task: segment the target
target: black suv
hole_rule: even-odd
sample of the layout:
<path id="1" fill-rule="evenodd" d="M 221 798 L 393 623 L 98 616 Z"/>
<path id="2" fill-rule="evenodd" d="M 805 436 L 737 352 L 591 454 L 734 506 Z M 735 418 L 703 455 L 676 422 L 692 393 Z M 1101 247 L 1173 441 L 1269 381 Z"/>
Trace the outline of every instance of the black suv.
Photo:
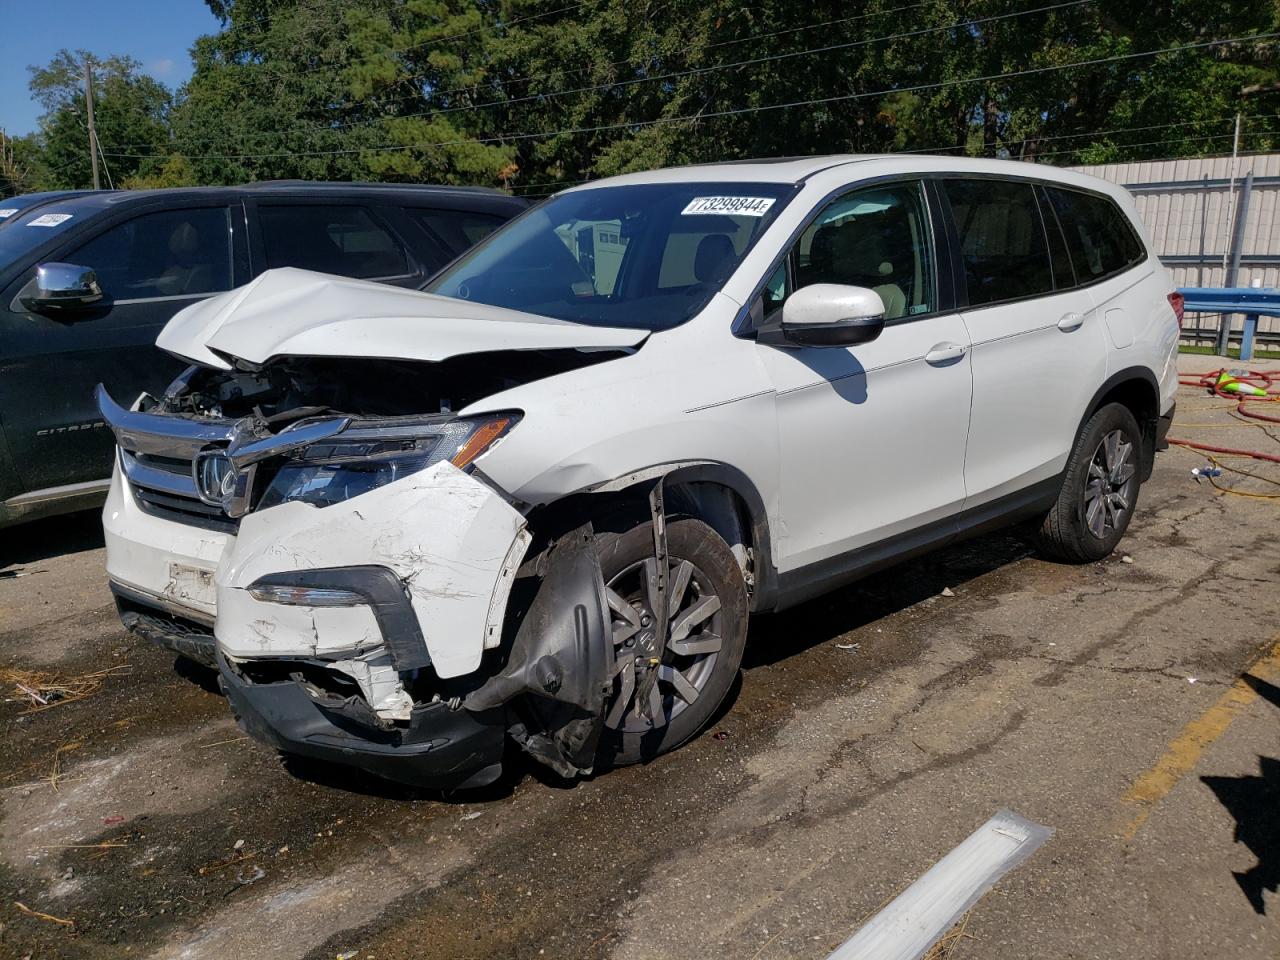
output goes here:
<path id="1" fill-rule="evenodd" d="M 8 217 L 0 234 L 0 525 L 95 505 L 107 491 L 114 440 L 98 416 L 92 393 L 101 381 L 113 396 L 134 399 L 143 391 L 158 392 L 186 365 L 152 347 L 161 328 L 180 309 L 202 298 L 243 285 L 268 268 L 291 266 L 414 288 L 483 236 L 526 208 L 528 202 L 488 189 L 362 184 L 330 184 L 289 181 L 241 186 L 87 193 L 40 204 Z"/>

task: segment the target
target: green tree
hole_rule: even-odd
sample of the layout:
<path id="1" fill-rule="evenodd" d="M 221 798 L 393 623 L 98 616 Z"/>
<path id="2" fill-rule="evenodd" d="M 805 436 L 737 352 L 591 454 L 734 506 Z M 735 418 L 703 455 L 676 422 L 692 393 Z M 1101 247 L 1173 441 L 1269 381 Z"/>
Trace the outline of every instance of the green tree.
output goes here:
<path id="1" fill-rule="evenodd" d="M 45 67 L 30 67 L 29 90 L 45 111 L 40 120 L 38 139 L 41 149 L 41 186 L 48 189 L 87 187 L 92 181 L 84 90 L 84 64 L 89 61 L 94 77 L 95 124 L 101 149 L 106 161 L 103 185 L 154 172 L 168 153 L 168 117 L 172 96 L 163 85 L 139 72 L 140 63 L 128 56 L 114 56 L 98 62 L 86 52 L 62 50 Z"/>

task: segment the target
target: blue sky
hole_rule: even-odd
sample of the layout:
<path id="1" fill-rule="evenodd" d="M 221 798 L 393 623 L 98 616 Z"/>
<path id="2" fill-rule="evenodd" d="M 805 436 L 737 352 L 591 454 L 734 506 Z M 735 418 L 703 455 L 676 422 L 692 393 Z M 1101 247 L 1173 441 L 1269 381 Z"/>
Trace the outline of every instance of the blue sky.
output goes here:
<path id="1" fill-rule="evenodd" d="M 202 0 L 0 0 L 0 30 L 4 51 L 0 58 L 0 126 L 12 135 L 22 135 L 36 128 L 40 107 L 29 97 L 27 65 L 45 65 L 60 48 L 85 49 L 98 56 L 129 54 L 142 63 L 142 70 L 174 89 L 191 76 L 190 48 L 198 36 L 218 31 L 219 23 Z"/>

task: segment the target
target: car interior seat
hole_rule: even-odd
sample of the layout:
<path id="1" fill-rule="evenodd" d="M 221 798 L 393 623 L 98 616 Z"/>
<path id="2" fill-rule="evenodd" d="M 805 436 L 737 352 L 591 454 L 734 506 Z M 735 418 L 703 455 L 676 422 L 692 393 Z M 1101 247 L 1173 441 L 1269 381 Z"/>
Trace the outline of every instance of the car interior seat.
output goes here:
<path id="1" fill-rule="evenodd" d="M 725 234 L 708 234 L 699 241 L 695 254 L 694 267 L 694 278 L 701 284 L 718 284 L 727 277 L 733 266 L 736 256 L 736 251 L 729 236 Z"/>
<path id="2" fill-rule="evenodd" d="M 199 231 L 188 221 L 182 221 L 171 230 L 168 240 L 167 264 L 156 278 L 155 286 L 161 295 L 171 296 L 203 292 L 211 290 L 212 270 L 210 264 L 201 258 L 201 247 Z"/>
<path id="3" fill-rule="evenodd" d="M 906 296 L 901 286 L 894 281 L 894 264 L 885 256 L 883 239 L 877 228 L 862 220 L 856 220 L 843 224 L 828 224 L 816 231 L 811 244 L 809 268 L 806 272 L 806 283 L 837 283 L 868 287 L 878 293 L 884 303 L 886 320 L 901 317 L 906 313 Z"/>

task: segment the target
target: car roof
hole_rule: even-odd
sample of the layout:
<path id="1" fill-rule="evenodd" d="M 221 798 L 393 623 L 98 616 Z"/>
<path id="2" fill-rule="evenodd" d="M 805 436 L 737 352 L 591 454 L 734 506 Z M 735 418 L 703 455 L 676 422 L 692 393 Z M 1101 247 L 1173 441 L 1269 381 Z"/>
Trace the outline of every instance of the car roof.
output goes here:
<path id="1" fill-rule="evenodd" d="M 672 183 L 709 182 L 749 182 L 797 185 L 825 170 L 848 165 L 899 161 L 913 173 L 946 173 L 1032 177 L 1111 191 L 1112 185 L 1095 178 L 1042 163 L 910 153 L 892 154 L 839 154 L 805 157 L 766 158 L 665 168 L 621 175 L 576 186 L 573 191 L 609 186 Z"/>
<path id="2" fill-rule="evenodd" d="M 393 203 L 403 202 L 411 198 L 416 201 L 451 201 L 450 205 L 497 209 L 517 210 L 528 205 L 528 201 L 515 197 L 493 188 L 427 185 L 337 182 L 317 182 L 298 180 L 280 180 L 228 186 L 183 187 L 69 193 L 46 202 L 58 202 L 59 209 L 87 214 L 118 206 L 166 200 L 181 201 L 205 199 L 223 201 L 248 196 L 314 197 L 319 196 L 365 197 Z"/>
<path id="3" fill-rule="evenodd" d="M 109 193 L 110 191 L 76 190 L 59 190 L 28 193 L 0 199 L 0 208 L 14 210 L 16 214 L 0 219 L 0 227 L 8 221 L 15 218 L 17 213 L 25 213 L 42 205 L 49 203 L 73 198 L 95 193 Z"/>

